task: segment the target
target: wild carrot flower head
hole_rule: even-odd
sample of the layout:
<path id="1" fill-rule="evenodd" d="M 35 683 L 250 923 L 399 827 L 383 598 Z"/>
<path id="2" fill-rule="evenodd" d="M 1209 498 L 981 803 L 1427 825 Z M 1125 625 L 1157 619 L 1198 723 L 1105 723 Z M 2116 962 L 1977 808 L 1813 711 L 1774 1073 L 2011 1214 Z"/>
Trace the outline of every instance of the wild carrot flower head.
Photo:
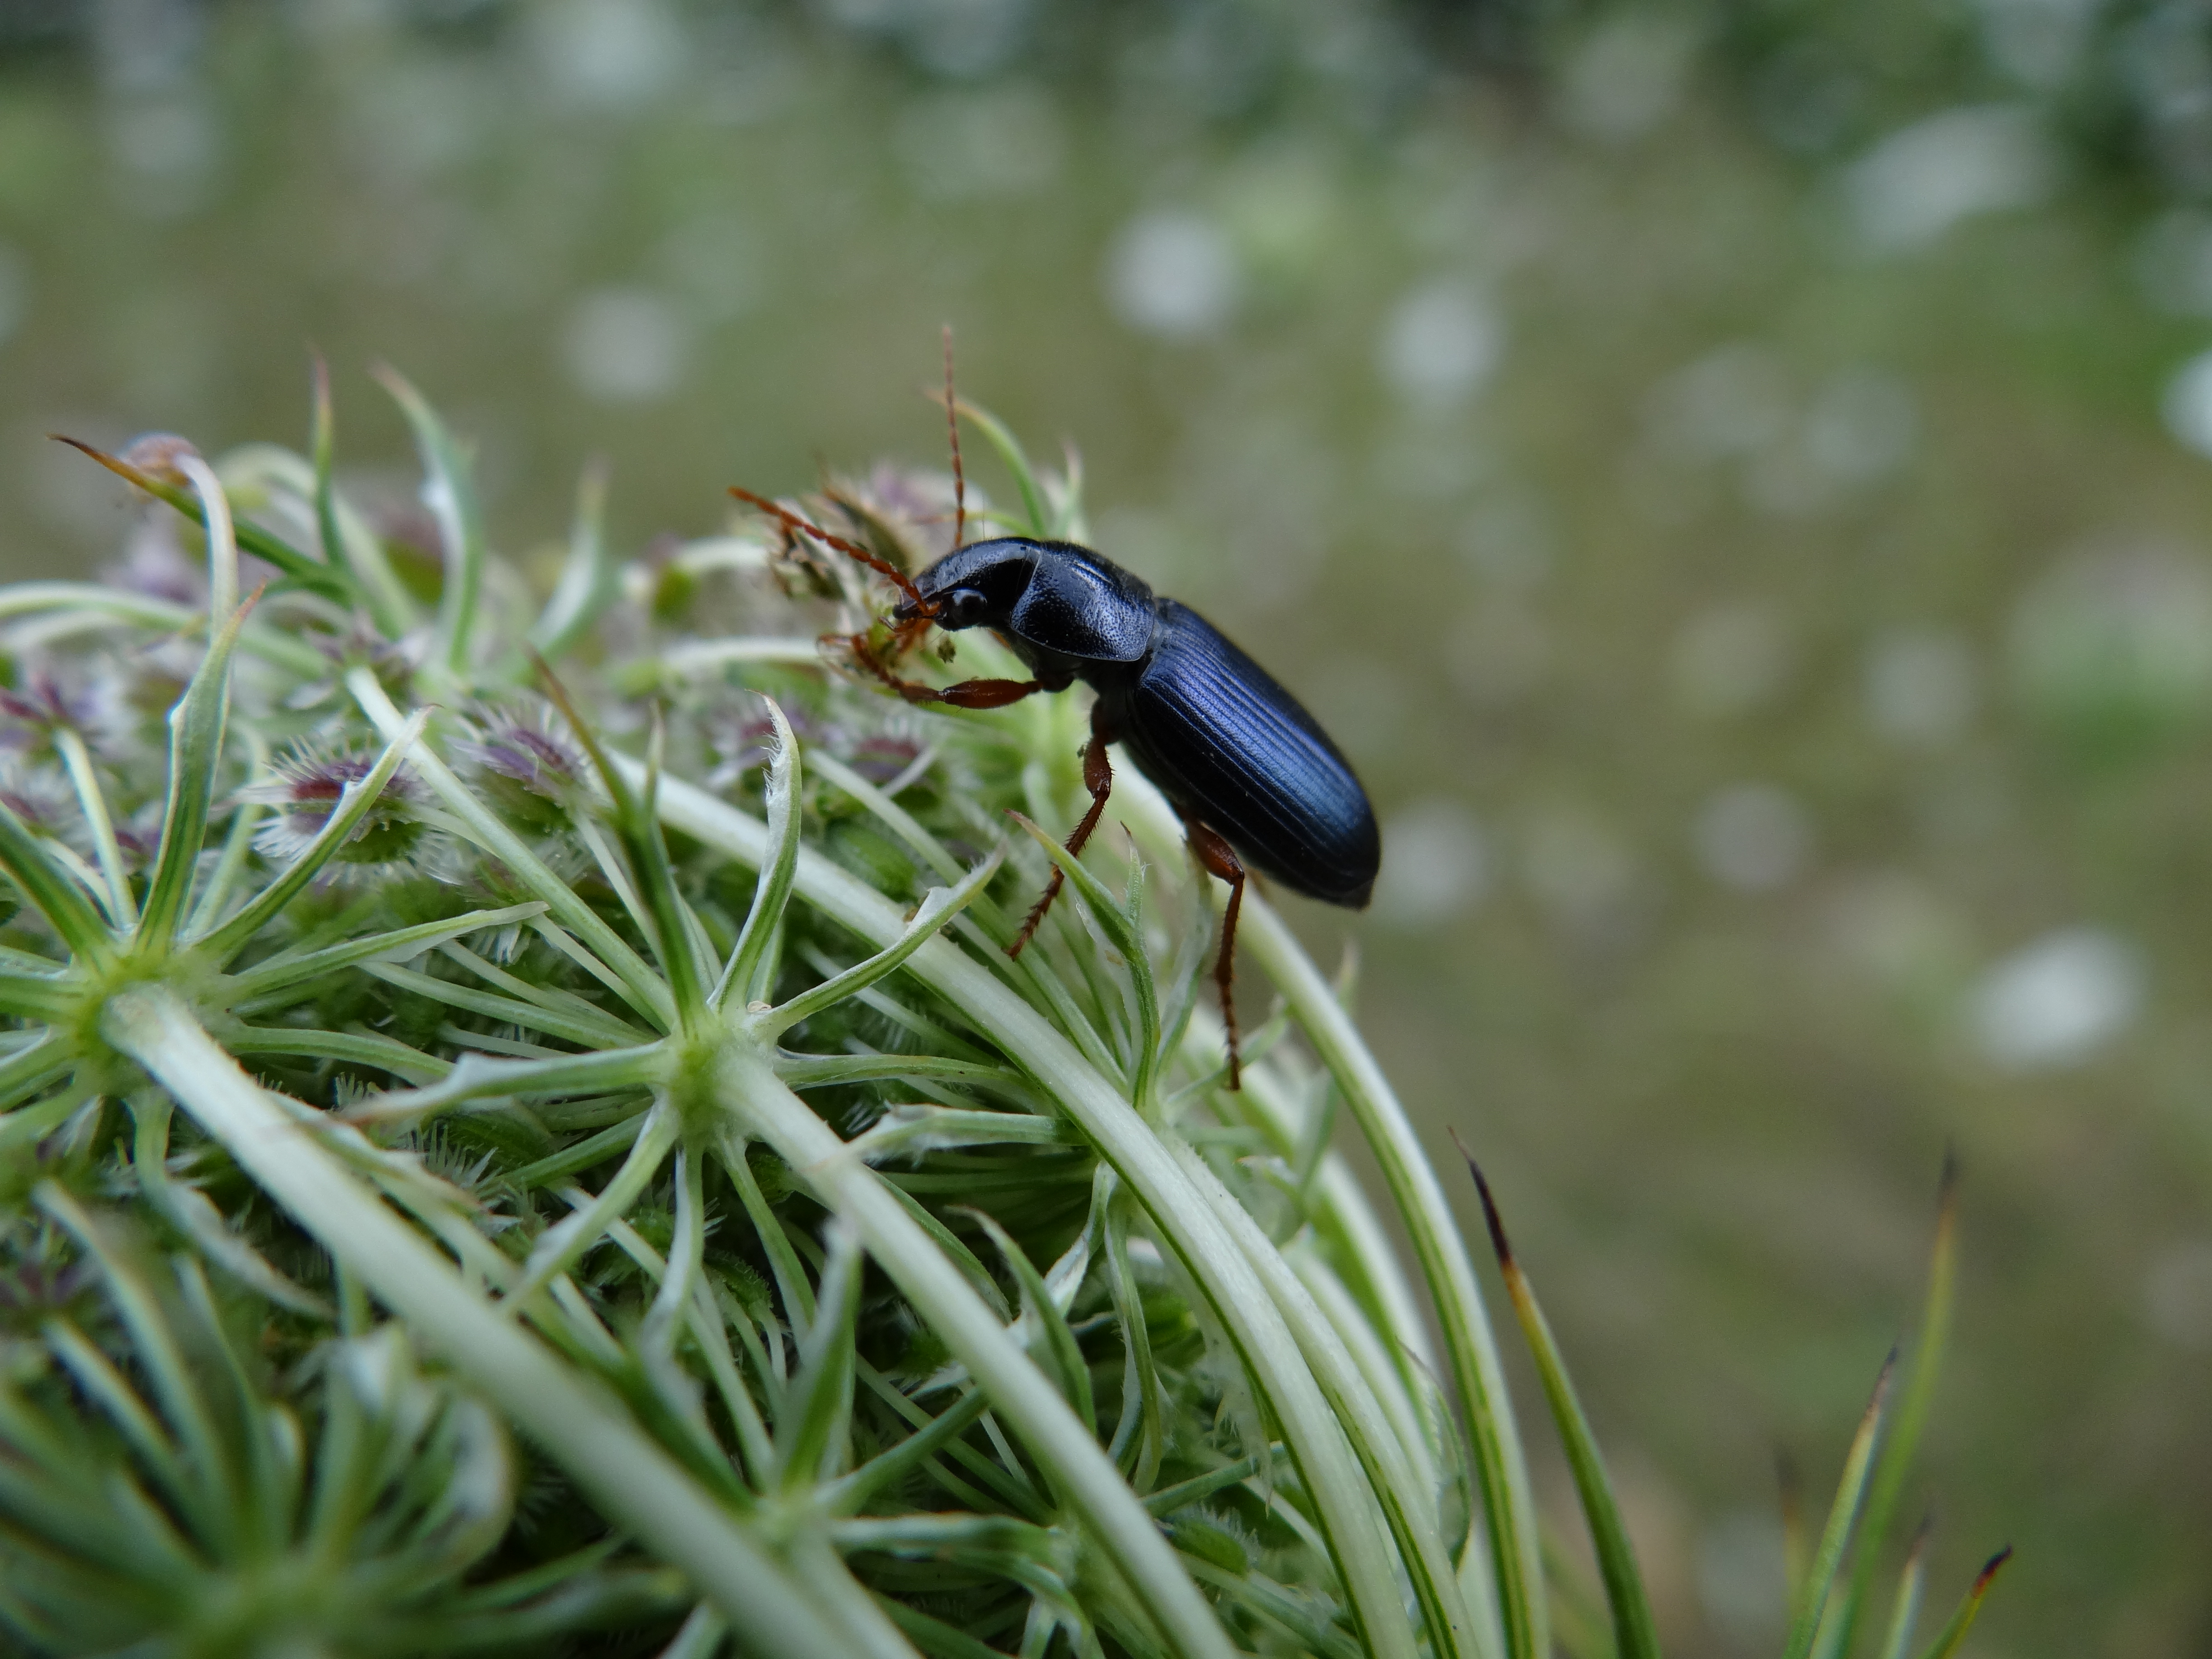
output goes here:
<path id="1" fill-rule="evenodd" d="M 586 769 L 583 754 L 551 710 L 541 704 L 532 709 L 490 708 L 478 712 L 473 736 L 455 741 L 456 752 L 473 763 L 486 789 L 501 808 L 546 832 L 563 826 L 570 811 L 579 805 Z"/>
<path id="2" fill-rule="evenodd" d="M 131 534 L 120 558 L 100 570 L 100 580 L 106 585 L 197 608 L 206 602 L 207 580 L 201 562 L 185 552 L 174 514 L 157 507 L 147 508 Z"/>
<path id="3" fill-rule="evenodd" d="M 0 688 L 0 741 L 23 750 L 44 748 L 55 730 L 64 727 L 82 731 L 92 723 L 91 701 L 85 694 L 65 688 L 58 679 L 41 671 L 27 676 L 23 684 L 16 688 Z"/>
<path id="4" fill-rule="evenodd" d="M 68 781 L 57 764 L 33 768 L 13 763 L 0 765 L 0 805 L 34 834 L 58 840 L 64 839 L 77 828 L 79 818 Z"/>
<path id="5" fill-rule="evenodd" d="M 275 778 L 242 791 L 242 798 L 276 809 L 256 833 L 255 846 L 265 856 L 285 862 L 301 854 L 325 828 L 348 787 L 366 777 L 375 767 L 374 752 L 310 744 L 275 762 Z M 391 777 L 375 802 L 334 858 L 340 865 L 375 866 L 411 860 L 420 850 L 426 830 L 412 812 L 418 788 L 404 768 Z"/>

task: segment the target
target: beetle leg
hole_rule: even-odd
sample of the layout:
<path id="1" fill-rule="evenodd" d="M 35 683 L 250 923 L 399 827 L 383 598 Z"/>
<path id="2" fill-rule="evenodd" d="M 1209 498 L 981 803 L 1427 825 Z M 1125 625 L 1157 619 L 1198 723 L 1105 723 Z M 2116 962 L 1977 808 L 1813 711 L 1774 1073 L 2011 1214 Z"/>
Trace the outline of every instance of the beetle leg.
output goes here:
<path id="1" fill-rule="evenodd" d="M 1040 691 L 1065 690 L 1065 684 L 1049 684 L 1042 680 L 972 679 L 939 689 L 899 677 L 889 665 L 911 647 L 912 641 L 903 637 L 908 626 L 918 632 L 929 627 L 927 618 L 919 618 L 896 631 L 888 653 L 879 653 L 871 646 L 867 634 L 824 636 L 842 642 L 855 663 L 905 700 L 915 704 L 942 703 L 955 707 L 981 709 L 1003 707 Z"/>
<path id="2" fill-rule="evenodd" d="M 1229 1076 L 1228 1087 L 1231 1091 L 1241 1089 L 1240 1042 L 1233 998 L 1234 956 L 1237 924 L 1247 878 L 1246 870 L 1225 840 L 1208 827 L 1193 819 L 1186 821 L 1189 842 L 1195 858 L 1205 872 L 1229 882 L 1231 892 L 1224 916 L 1222 939 L 1215 971 L 1226 1036 Z"/>
<path id="3" fill-rule="evenodd" d="M 914 702 L 942 702 L 958 708 L 979 709 L 1001 708 L 1038 692 L 1056 689 L 1040 680 L 1020 681 L 979 678 L 964 681 L 940 689 L 908 685 L 905 683 L 896 683 L 902 696 Z"/>
<path id="4" fill-rule="evenodd" d="M 1091 736 L 1084 752 L 1084 779 L 1092 803 L 1065 846 L 1071 855 L 1080 854 L 1100 820 L 1112 787 L 1112 775 L 1107 752 L 1109 738 L 1094 708 Z M 1032 908 L 1006 954 L 1017 957 L 1039 926 L 1064 885 L 1065 873 L 1056 865 L 1042 895 Z"/>

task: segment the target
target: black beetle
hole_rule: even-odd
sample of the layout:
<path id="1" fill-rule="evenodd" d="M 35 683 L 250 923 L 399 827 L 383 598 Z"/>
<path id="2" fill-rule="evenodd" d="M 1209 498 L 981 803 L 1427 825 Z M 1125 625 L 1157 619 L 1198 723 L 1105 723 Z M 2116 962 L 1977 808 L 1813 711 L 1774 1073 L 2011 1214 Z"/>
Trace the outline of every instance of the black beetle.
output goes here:
<path id="1" fill-rule="evenodd" d="M 1083 769 L 1092 803 L 1066 845 L 1079 854 L 1099 821 L 1112 787 L 1107 747 L 1116 741 L 1181 815 L 1200 867 L 1231 884 L 1216 972 L 1228 1039 L 1230 1087 L 1239 1086 L 1238 1035 L 1231 993 L 1235 938 L 1248 865 L 1300 894 L 1356 909 L 1367 905 L 1380 865 L 1381 837 L 1370 805 L 1352 768 L 1311 715 L 1255 662 L 1198 614 L 1091 550 L 1069 543 L 1008 537 L 963 545 L 963 500 L 951 551 L 912 579 L 856 543 L 833 535 L 762 496 L 733 490 L 792 529 L 848 554 L 888 578 L 900 591 L 889 653 L 878 654 L 863 634 L 845 642 L 860 664 L 909 701 L 988 709 L 1083 682 L 1097 692 Z M 975 678 L 938 689 L 898 678 L 890 666 L 932 624 L 949 631 L 987 626 L 1010 646 L 1036 678 L 1027 681 Z M 1018 956 L 1057 896 L 1064 878 L 1057 868 L 1008 951 Z"/>

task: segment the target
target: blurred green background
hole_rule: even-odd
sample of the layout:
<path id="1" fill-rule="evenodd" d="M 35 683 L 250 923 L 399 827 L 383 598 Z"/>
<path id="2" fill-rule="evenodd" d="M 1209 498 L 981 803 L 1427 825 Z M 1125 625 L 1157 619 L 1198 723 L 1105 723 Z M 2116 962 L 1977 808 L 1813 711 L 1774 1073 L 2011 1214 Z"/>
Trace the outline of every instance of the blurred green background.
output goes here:
<path id="1" fill-rule="evenodd" d="M 823 463 L 942 462 L 942 423 L 921 397 L 951 321 L 964 387 L 1041 448 L 1079 446 L 1101 548 L 1212 616 L 1303 694 L 1358 762 L 1387 821 L 1385 882 L 1358 936 L 1364 1020 L 1437 1149 L 1453 1124 L 1486 1158 L 1621 1477 L 1673 1651 L 1771 1652 L 1783 1621 L 1773 1458 L 1786 1449 L 1822 1494 L 1882 1354 L 1914 1314 L 1944 1144 L 1966 1164 L 1965 1300 L 1926 1471 L 1940 1587 L 2008 1540 L 2020 1553 L 1972 1641 L 1979 1655 L 2212 1655 L 2212 27 L 2202 5 L 2062 0 L 1494 5 L 1069 0 L 0 0 L 0 573 L 80 574 L 119 557 L 132 514 L 109 479 L 43 436 L 304 441 L 309 343 L 334 364 L 343 447 L 361 489 L 403 502 L 412 471 L 400 423 L 362 371 L 389 359 L 474 434 L 497 539 L 525 562 L 561 537 L 582 459 L 609 456 L 623 546 L 716 526 L 728 483 L 795 490 Z M 1347 924 L 1310 905 L 1296 920 L 1325 946 Z"/>

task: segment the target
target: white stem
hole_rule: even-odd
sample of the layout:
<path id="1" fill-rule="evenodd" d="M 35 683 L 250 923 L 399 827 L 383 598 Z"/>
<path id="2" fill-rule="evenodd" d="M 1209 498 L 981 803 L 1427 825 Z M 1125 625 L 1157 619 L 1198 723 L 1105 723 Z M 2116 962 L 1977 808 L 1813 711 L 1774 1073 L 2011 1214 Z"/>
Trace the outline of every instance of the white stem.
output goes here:
<path id="1" fill-rule="evenodd" d="M 1454 1656 L 1480 1654 L 1492 1659 L 1498 1649 L 1474 1625 L 1437 1526 L 1433 1478 L 1424 1480 L 1351 1354 L 1311 1296 L 1255 1220 L 1193 1150 L 1184 1144 L 1176 1149 L 1187 1174 L 1240 1247 L 1279 1308 L 1335 1411 L 1352 1427 L 1352 1443 L 1360 1450 L 1376 1490 L 1392 1516 L 1408 1571 L 1425 1611 L 1442 1629 L 1443 1651 Z"/>
<path id="2" fill-rule="evenodd" d="M 672 677 L 695 676 L 712 672 L 737 663 L 818 666 L 822 660 L 821 648 L 812 638 L 796 639 L 743 637 L 681 643 L 663 648 L 655 659 L 662 672 Z"/>
<path id="3" fill-rule="evenodd" d="M 319 1146 L 313 1134 L 277 1107 L 168 992 L 149 987 L 116 996 L 102 1017 L 105 1034 L 146 1068 L 211 1137 L 370 1291 L 407 1321 L 410 1332 L 441 1354 L 580 1482 L 609 1515 L 689 1575 L 757 1652 L 771 1656 L 845 1654 L 914 1656 L 903 1641 L 866 1650 L 841 1638 L 836 1624 L 721 1505 L 705 1492 L 607 1396 L 586 1386 L 565 1364 L 465 1284 L 445 1258 Z"/>
<path id="4" fill-rule="evenodd" d="M 1341 1232 L 1349 1261 L 1338 1267 L 1357 1276 L 1357 1286 L 1370 1299 L 1371 1313 L 1399 1351 L 1396 1362 L 1402 1371 L 1418 1368 L 1437 1373 L 1430 1333 L 1398 1254 L 1368 1195 L 1341 1155 L 1329 1151 L 1322 1158 L 1310 1200 L 1313 1211 Z M 1308 1127 L 1304 1109 L 1293 1104 L 1270 1067 L 1248 1067 L 1242 1091 L 1243 1106 L 1266 1121 L 1264 1126 L 1287 1162 Z M 1224 1037 L 1221 1023 L 1208 1009 L 1194 1010 L 1182 1048 L 1194 1072 L 1200 1075 L 1219 1064 Z M 1248 904 L 1257 896 L 1247 890 Z"/>
<path id="5" fill-rule="evenodd" d="M 137 914 L 111 818 L 87 748 L 80 734 L 69 726 L 58 726 L 54 732 L 54 741 L 70 777 L 107 886 L 110 921 L 118 931 L 127 931 L 136 925 Z"/>
<path id="6" fill-rule="evenodd" d="M 210 466 L 197 454 L 185 453 L 176 463 L 190 480 L 202 500 L 210 570 L 210 636 L 228 622 L 239 605 L 239 556 L 230 510 L 223 487 Z"/>
<path id="7" fill-rule="evenodd" d="M 1380 1169 L 1416 1254 L 1443 1331 L 1451 1375 L 1467 1413 L 1489 1516 L 1493 1569 L 1508 1617 L 1507 1650 L 1517 1659 L 1533 1659 L 1551 1650 L 1539 1530 L 1530 1481 L 1497 1346 L 1462 1228 L 1407 1115 L 1340 1001 L 1271 905 L 1248 890 L 1240 919 L 1239 939 L 1283 994 L 1321 1060 L 1334 1076 Z M 1158 856 L 1181 855 L 1182 827 L 1157 791 L 1139 776 L 1116 791 L 1117 807 Z M 1208 882 L 1217 909 L 1225 903 L 1227 889 Z"/>
<path id="8" fill-rule="evenodd" d="M 45 611 L 73 612 L 83 620 L 85 628 L 136 625 L 174 633 L 194 625 L 197 615 L 185 605 L 97 585 L 53 581 L 16 583 L 0 586 L 0 617 Z M 328 673 L 330 660 L 313 645 L 265 626 L 248 626 L 240 632 L 240 648 L 311 679 Z"/>
<path id="9" fill-rule="evenodd" d="M 747 1128 L 769 1143 L 823 1203 L 852 1221 L 869 1250 L 925 1321 L 963 1363 L 1116 1561 L 1179 1653 L 1227 1659 L 1233 1652 L 1222 1629 L 1158 1527 L 1060 1395 L 954 1265 L 874 1173 L 823 1121 L 778 1079 L 763 1054 L 749 1043 L 732 1043 L 723 1060 L 720 1097 L 744 1103 Z"/>

